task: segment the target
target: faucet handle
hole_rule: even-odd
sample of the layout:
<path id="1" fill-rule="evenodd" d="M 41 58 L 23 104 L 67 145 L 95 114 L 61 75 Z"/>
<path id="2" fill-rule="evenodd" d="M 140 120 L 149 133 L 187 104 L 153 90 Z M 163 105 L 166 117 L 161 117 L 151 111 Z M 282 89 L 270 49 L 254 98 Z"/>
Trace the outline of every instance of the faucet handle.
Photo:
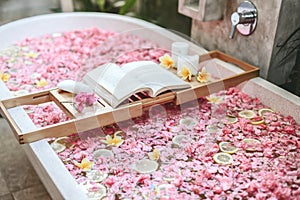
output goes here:
<path id="1" fill-rule="evenodd" d="M 229 37 L 231 39 L 233 39 L 236 29 L 237 26 L 240 22 L 240 14 L 236 12 L 234 12 L 231 16 L 231 21 L 232 25 L 231 30 Z"/>
<path id="2" fill-rule="evenodd" d="M 250 35 L 255 29 L 257 22 L 257 11 L 255 6 L 249 1 L 245 1 L 240 4 L 237 10 L 237 12 L 234 12 L 231 16 L 231 21 L 232 25 L 229 37 L 231 39 L 233 39 L 236 29 L 243 35 Z"/>

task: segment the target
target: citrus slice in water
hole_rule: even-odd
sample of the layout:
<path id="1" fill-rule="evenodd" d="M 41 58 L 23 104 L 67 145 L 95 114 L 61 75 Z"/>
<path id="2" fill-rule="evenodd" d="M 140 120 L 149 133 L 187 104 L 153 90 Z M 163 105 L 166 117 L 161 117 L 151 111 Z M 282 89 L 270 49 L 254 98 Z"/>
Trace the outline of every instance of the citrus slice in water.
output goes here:
<path id="1" fill-rule="evenodd" d="M 261 142 L 259 140 L 251 138 L 247 138 L 243 139 L 243 142 L 246 143 L 246 150 L 249 151 L 257 151 L 259 146 L 261 145 Z"/>
<path id="2" fill-rule="evenodd" d="M 151 173 L 157 170 L 158 167 L 158 163 L 155 161 L 147 159 L 143 159 L 138 161 L 134 164 L 133 169 L 140 173 Z"/>
<path id="3" fill-rule="evenodd" d="M 93 152 L 93 157 L 96 161 L 99 157 L 113 157 L 114 155 L 112 151 L 105 149 L 99 149 Z"/>
<path id="4" fill-rule="evenodd" d="M 216 133 L 220 130 L 217 126 L 213 124 L 210 124 L 206 126 L 206 131 L 209 133 Z"/>
<path id="5" fill-rule="evenodd" d="M 256 117 L 255 117 L 251 119 L 251 124 L 256 125 L 263 124 L 264 122 L 264 118 L 260 116 Z"/>
<path id="6" fill-rule="evenodd" d="M 225 142 L 220 142 L 219 145 L 219 147 L 222 152 L 232 154 L 237 152 L 238 150 L 238 148 L 233 145 L 229 142 L 227 142 L 223 141 Z"/>
<path id="7" fill-rule="evenodd" d="M 88 172 L 87 171 L 86 175 L 88 179 L 94 182 L 101 182 L 107 178 L 108 176 L 108 174 L 100 171 L 98 170 L 92 170 Z"/>
<path id="8" fill-rule="evenodd" d="M 51 146 L 53 150 L 57 153 L 59 153 L 65 150 L 66 148 L 66 146 L 55 141 L 51 143 Z"/>
<path id="9" fill-rule="evenodd" d="M 259 110 L 258 113 L 259 116 L 263 116 L 267 114 L 267 113 L 271 113 L 275 112 L 271 109 L 267 108 L 263 108 Z"/>
<path id="10" fill-rule="evenodd" d="M 69 139 L 69 137 L 60 137 L 56 139 L 51 143 L 51 146 L 56 153 L 59 153 L 65 150 L 67 145 L 68 145 L 67 139 Z"/>
<path id="11" fill-rule="evenodd" d="M 178 135 L 174 136 L 172 140 L 172 144 L 176 146 L 176 147 L 180 147 L 182 142 L 182 141 L 187 139 L 187 136 L 185 135 Z"/>
<path id="12" fill-rule="evenodd" d="M 213 157 L 214 161 L 219 164 L 226 164 L 226 165 L 234 163 L 233 162 L 233 158 L 229 153 L 219 152 L 221 153 L 216 153 Z"/>
<path id="13" fill-rule="evenodd" d="M 255 117 L 255 112 L 251 110 L 245 110 L 241 111 L 238 113 L 239 117 L 244 118 L 250 119 L 254 117 Z"/>
<path id="14" fill-rule="evenodd" d="M 238 122 L 238 118 L 234 116 L 230 115 L 226 115 L 226 123 L 231 124 Z"/>
<path id="15" fill-rule="evenodd" d="M 170 194 L 174 193 L 172 191 L 173 188 L 174 190 L 174 186 L 171 184 L 161 184 L 157 186 L 155 190 L 158 197 L 162 199 L 168 199 L 170 198 Z"/>
<path id="16" fill-rule="evenodd" d="M 106 187 L 104 185 L 100 184 L 96 184 L 96 185 L 88 189 L 87 195 L 89 199 L 96 200 L 103 199 L 101 198 L 105 197 L 107 192 L 106 191 Z"/>
<path id="17" fill-rule="evenodd" d="M 30 91 L 26 90 L 22 89 L 24 90 L 19 90 L 14 92 L 14 95 L 17 96 L 25 95 L 29 93 L 29 92 Z"/>
<path id="18" fill-rule="evenodd" d="M 93 200 L 97 200 L 101 199 L 107 195 L 107 190 L 105 186 L 99 183 L 94 183 L 89 181 L 85 181 L 79 184 L 79 188 L 84 192 L 85 192 L 88 198 L 89 199 Z"/>
<path id="19" fill-rule="evenodd" d="M 188 117 L 180 119 L 179 124 L 182 125 L 186 126 L 188 129 L 191 129 L 197 125 L 198 123 L 196 120 L 190 117 Z"/>

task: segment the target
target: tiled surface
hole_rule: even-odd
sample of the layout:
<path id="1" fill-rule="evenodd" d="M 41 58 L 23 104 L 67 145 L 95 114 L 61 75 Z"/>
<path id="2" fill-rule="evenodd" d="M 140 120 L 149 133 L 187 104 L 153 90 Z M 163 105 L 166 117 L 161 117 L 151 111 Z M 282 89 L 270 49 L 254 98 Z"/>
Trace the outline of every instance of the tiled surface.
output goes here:
<path id="1" fill-rule="evenodd" d="M 3 200 L 14 200 L 14 199 L 11 193 L 8 193 L 8 194 L 0 196 L 0 199 Z"/>
<path id="2" fill-rule="evenodd" d="M 39 184 L 34 186 L 18 191 L 13 193 L 13 198 L 16 200 L 51 200 L 50 196 L 48 194 L 45 190 L 45 189 L 42 184 Z"/>
<path id="3" fill-rule="evenodd" d="M 0 118 L 0 200 L 47 200 L 51 199 L 32 166 L 23 150 L 22 146 L 18 144 L 11 131 L 6 121 L 2 118 Z"/>
<path id="4" fill-rule="evenodd" d="M 3 177 L 1 171 L 0 173 L 0 197 L 5 195 L 9 194 L 9 192 L 6 182 Z"/>

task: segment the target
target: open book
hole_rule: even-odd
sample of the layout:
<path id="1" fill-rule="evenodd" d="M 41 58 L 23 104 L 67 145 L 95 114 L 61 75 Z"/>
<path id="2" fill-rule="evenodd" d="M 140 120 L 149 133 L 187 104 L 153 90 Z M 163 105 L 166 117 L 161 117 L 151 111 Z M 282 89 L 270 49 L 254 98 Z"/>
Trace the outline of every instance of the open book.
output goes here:
<path id="1" fill-rule="evenodd" d="M 141 92 L 146 92 L 150 97 L 154 97 L 166 91 L 171 90 L 175 90 L 189 88 L 192 86 L 190 84 L 184 81 L 174 74 L 156 63 L 151 61 L 138 61 L 129 63 L 119 66 L 113 63 L 109 63 L 96 68 L 85 75 L 83 79 L 83 82 L 90 86 L 93 90 L 109 104 L 115 108 L 127 99 L 134 94 Z"/>

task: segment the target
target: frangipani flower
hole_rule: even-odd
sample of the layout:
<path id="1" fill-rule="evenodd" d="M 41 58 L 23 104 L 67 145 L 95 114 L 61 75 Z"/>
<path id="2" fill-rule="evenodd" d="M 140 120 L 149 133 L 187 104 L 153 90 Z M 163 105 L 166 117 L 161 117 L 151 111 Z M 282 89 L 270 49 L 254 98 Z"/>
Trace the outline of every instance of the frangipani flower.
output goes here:
<path id="1" fill-rule="evenodd" d="M 172 59 L 170 55 L 166 54 L 163 55 L 165 56 L 162 56 L 159 58 L 160 64 L 168 69 L 175 67 L 175 63 L 173 59 Z"/>
<path id="2" fill-rule="evenodd" d="M 219 96 L 216 96 L 212 95 L 205 98 L 210 102 L 208 103 L 217 104 L 218 104 L 222 102 L 223 98 Z"/>
<path id="3" fill-rule="evenodd" d="M 150 159 L 151 160 L 155 160 L 156 161 L 160 158 L 160 154 L 159 150 L 155 149 L 154 148 L 153 152 L 148 153 L 148 155 Z"/>
<path id="4" fill-rule="evenodd" d="M 206 68 L 204 66 L 201 71 L 201 72 L 198 73 L 197 80 L 201 83 L 206 83 L 210 81 L 211 79 L 211 74 L 206 72 Z"/>
<path id="5" fill-rule="evenodd" d="M 183 80 L 186 80 L 191 81 L 192 75 L 191 71 L 190 70 L 190 69 L 185 66 L 183 66 L 182 70 L 177 74 L 181 77 L 182 77 Z"/>
<path id="6" fill-rule="evenodd" d="M 38 53 L 30 52 L 28 53 L 26 53 L 25 56 L 29 58 L 37 58 L 38 57 Z"/>
<path id="7" fill-rule="evenodd" d="M 87 158 L 83 158 L 85 159 L 82 159 L 81 163 L 79 163 L 76 161 L 74 161 L 74 164 L 78 167 L 83 171 L 90 171 L 92 167 L 93 163 L 94 162 L 90 162 Z"/>
<path id="8" fill-rule="evenodd" d="M 47 85 L 48 85 L 47 79 L 46 81 L 44 78 L 40 80 L 36 80 L 35 82 L 37 87 L 43 87 Z"/>
<path id="9" fill-rule="evenodd" d="M 3 82 L 7 82 L 10 78 L 10 74 L 6 73 L 0 72 L 0 77 Z"/>
<path id="10" fill-rule="evenodd" d="M 102 142 L 111 146 L 115 146 L 117 147 L 123 144 L 124 140 L 121 137 L 121 136 L 116 135 L 121 132 L 119 132 L 119 131 L 115 133 L 113 137 L 112 137 L 109 135 L 106 136 L 106 140 L 101 140 Z"/>

